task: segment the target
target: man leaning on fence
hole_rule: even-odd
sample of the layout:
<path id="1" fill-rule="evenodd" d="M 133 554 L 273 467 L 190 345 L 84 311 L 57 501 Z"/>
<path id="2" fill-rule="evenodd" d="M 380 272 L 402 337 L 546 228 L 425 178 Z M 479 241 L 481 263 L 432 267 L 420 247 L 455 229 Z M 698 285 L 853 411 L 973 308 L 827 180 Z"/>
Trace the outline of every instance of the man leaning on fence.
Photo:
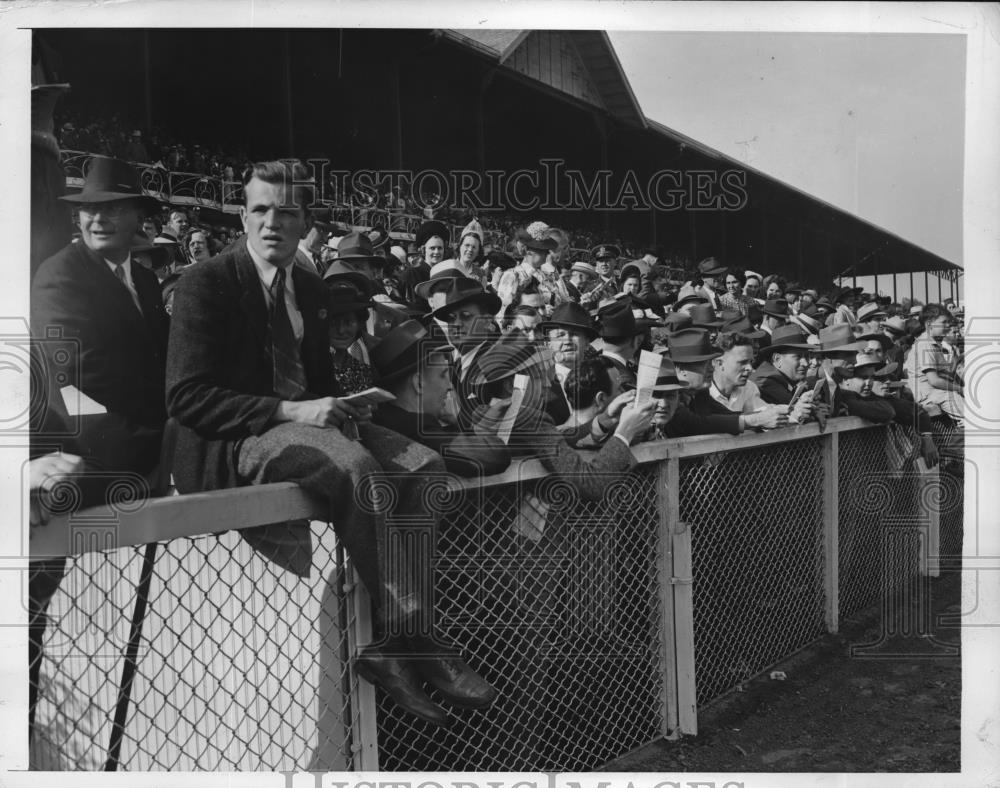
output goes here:
<path id="1" fill-rule="evenodd" d="M 186 273 L 177 290 L 167 362 L 167 407 L 181 424 L 174 469 L 178 486 L 183 492 L 291 480 L 324 502 L 338 536 L 373 599 L 379 644 L 362 650 L 355 663 L 360 675 L 385 689 L 397 704 L 426 721 L 443 725 L 448 715 L 425 694 L 420 683 L 428 681 L 452 704 L 482 709 L 491 703 L 496 692 L 452 651 L 433 637 L 431 604 L 417 590 L 429 588 L 429 561 L 391 561 L 396 570 L 388 575 L 386 511 L 381 511 L 378 499 L 394 499 L 397 519 L 434 520 L 423 499 L 428 484 L 445 471 L 439 454 L 387 429 L 371 424 L 371 410 L 340 399 L 328 346 L 326 292 L 318 276 L 294 264 L 298 241 L 309 231 L 308 205 L 312 195 L 304 166 L 287 162 L 264 162 L 249 169 L 244 179 L 246 204 L 240 211 L 247 235 L 222 254 Z M 292 572 L 306 573 L 311 565 L 311 541 L 307 523 L 269 527 L 251 534 L 253 545 Z M 355 428 L 360 441 L 346 437 Z M 389 483 L 393 494 L 378 493 Z"/>

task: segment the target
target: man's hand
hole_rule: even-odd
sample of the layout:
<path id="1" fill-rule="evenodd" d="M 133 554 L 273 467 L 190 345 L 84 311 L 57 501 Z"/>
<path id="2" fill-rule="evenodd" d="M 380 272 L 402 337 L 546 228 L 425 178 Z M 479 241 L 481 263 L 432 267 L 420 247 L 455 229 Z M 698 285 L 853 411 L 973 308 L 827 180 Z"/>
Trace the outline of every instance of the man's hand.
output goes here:
<path id="1" fill-rule="evenodd" d="M 29 523 L 32 527 L 46 524 L 51 517 L 48 495 L 58 482 L 62 481 L 66 476 L 83 472 L 84 464 L 82 458 L 76 455 L 54 452 L 29 461 L 29 486 L 30 492 Z"/>
<path id="2" fill-rule="evenodd" d="M 788 422 L 788 416 L 777 408 L 769 407 L 756 413 L 748 414 L 744 414 L 744 423 L 749 427 L 767 429 L 774 429 L 780 427 L 786 426 Z"/>
<path id="3" fill-rule="evenodd" d="M 652 418 L 658 404 L 655 399 L 651 399 L 644 407 L 637 408 L 633 402 L 622 409 L 619 421 L 614 434 L 620 437 L 630 444 L 639 436 L 647 432 L 652 423 Z"/>
<path id="4" fill-rule="evenodd" d="M 813 398 L 813 393 L 809 391 L 804 393 L 794 405 L 789 415 L 789 420 L 803 423 L 812 417 L 814 411 Z"/>
<path id="5" fill-rule="evenodd" d="M 339 427 L 349 419 L 359 422 L 371 421 L 371 406 L 356 406 L 337 398 L 326 397 L 321 399 L 301 401 L 281 401 L 275 414 L 275 422 L 293 422 L 307 424 L 318 427 Z"/>
<path id="6" fill-rule="evenodd" d="M 609 405 L 606 411 L 609 418 L 613 419 L 617 419 L 625 406 L 632 402 L 635 398 L 636 394 L 636 390 L 629 390 L 618 395 Z"/>

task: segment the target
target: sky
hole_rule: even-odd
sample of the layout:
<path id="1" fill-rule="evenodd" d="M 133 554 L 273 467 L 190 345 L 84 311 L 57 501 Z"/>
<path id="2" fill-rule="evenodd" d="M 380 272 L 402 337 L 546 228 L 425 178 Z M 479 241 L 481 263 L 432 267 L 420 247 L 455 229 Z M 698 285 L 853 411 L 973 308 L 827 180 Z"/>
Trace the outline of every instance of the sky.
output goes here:
<path id="1" fill-rule="evenodd" d="M 700 32 L 627 32 L 608 33 L 645 115 L 807 193 L 857 215 L 955 263 L 963 264 L 962 190 L 965 111 L 965 36 L 955 35 L 903 34 Z"/>

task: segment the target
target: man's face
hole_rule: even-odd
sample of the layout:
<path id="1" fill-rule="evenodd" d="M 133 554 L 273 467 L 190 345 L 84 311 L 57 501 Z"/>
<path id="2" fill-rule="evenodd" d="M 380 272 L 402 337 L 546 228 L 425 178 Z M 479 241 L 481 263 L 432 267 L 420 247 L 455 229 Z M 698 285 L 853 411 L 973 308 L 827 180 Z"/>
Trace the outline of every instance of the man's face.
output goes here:
<path id="1" fill-rule="evenodd" d="M 656 407 L 653 417 L 653 424 L 657 427 L 662 429 L 673 417 L 676 412 L 679 402 L 679 391 L 674 391 L 662 392 L 656 399 Z"/>
<path id="2" fill-rule="evenodd" d="M 742 287 L 740 280 L 732 275 L 727 275 L 725 281 L 726 291 L 733 296 L 740 294 Z"/>
<path id="3" fill-rule="evenodd" d="M 879 333 L 882 331 L 882 327 L 887 318 L 883 316 L 876 316 L 863 324 L 863 333 Z"/>
<path id="4" fill-rule="evenodd" d="M 832 351 L 825 354 L 825 361 L 830 368 L 839 368 L 847 372 L 852 371 L 855 363 L 856 355 L 854 351 L 839 352 Z"/>
<path id="5" fill-rule="evenodd" d="M 145 219 L 142 223 L 142 233 L 151 241 L 155 239 L 157 235 L 156 226 L 154 222 L 150 219 Z"/>
<path id="6" fill-rule="evenodd" d="M 553 351 L 555 362 L 573 368 L 584 355 L 588 342 L 586 336 L 580 333 L 570 331 L 564 328 L 551 328 L 547 333 L 546 339 L 548 347 Z"/>
<path id="7" fill-rule="evenodd" d="M 478 256 L 480 247 L 478 239 L 472 235 L 467 235 L 462 242 L 459 250 L 460 256 L 460 261 L 464 264 L 470 264 L 474 262 Z M 443 252 L 443 244 L 442 246 L 442 254 Z"/>
<path id="8" fill-rule="evenodd" d="M 863 351 L 866 354 L 874 356 L 880 361 L 884 361 L 885 357 L 882 345 L 878 340 L 868 340 Z"/>
<path id="9" fill-rule="evenodd" d="M 188 246 L 188 250 L 194 262 L 201 262 L 210 258 L 208 243 L 207 239 L 203 233 L 193 233 L 190 238 Z"/>
<path id="10" fill-rule="evenodd" d="M 718 283 L 717 277 L 713 274 L 704 274 L 702 277 L 703 285 L 706 289 L 715 290 L 718 288 Z"/>
<path id="11" fill-rule="evenodd" d="M 520 296 L 518 305 L 523 306 L 527 306 L 532 308 L 539 312 L 543 311 L 544 307 L 544 300 L 541 294 L 537 293 L 525 293 Z"/>
<path id="12" fill-rule="evenodd" d="M 448 395 L 452 390 L 452 370 L 450 360 L 445 353 L 433 352 L 426 360 L 420 374 L 420 404 L 421 412 L 432 418 L 440 418 L 444 412 L 446 406 Z"/>
<path id="13" fill-rule="evenodd" d="M 492 318 L 485 313 L 481 305 L 474 303 L 467 303 L 459 306 L 443 318 L 447 328 L 447 333 L 450 343 L 460 349 L 467 345 L 477 344 L 485 338 L 486 322 Z"/>
<path id="14" fill-rule="evenodd" d="M 951 318 L 947 316 L 942 315 L 933 319 L 927 326 L 927 330 L 930 337 L 936 341 L 940 340 L 946 336 L 951 326 Z"/>
<path id="15" fill-rule="evenodd" d="M 249 246 L 262 258 L 273 265 L 284 266 L 291 262 L 296 252 L 298 243 L 306 234 L 308 225 L 303 207 L 292 204 L 292 189 L 280 184 L 274 184 L 254 178 L 245 186 L 246 205 L 241 208 L 241 217 Z"/>
<path id="16" fill-rule="evenodd" d="M 445 245 L 442 238 L 435 236 L 427 240 L 424 249 L 424 258 L 426 263 L 432 266 L 437 263 L 443 261 Z"/>
<path id="17" fill-rule="evenodd" d="M 678 379 L 689 384 L 687 391 L 692 393 L 707 388 L 711 362 L 708 360 L 689 363 L 675 363 L 675 368 Z"/>
<path id="18" fill-rule="evenodd" d="M 871 385 L 871 393 L 873 396 L 884 397 L 891 396 L 889 387 L 886 380 L 873 379 Z"/>
<path id="19" fill-rule="evenodd" d="M 728 389 L 744 386 L 752 373 L 753 350 L 752 346 L 739 345 L 731 348 L 719 358 L 714 360 L 715 370 L 714 378 L 719 388 Z"/>
<path id="20" fill-rule="evenodd" d="M 872 392 L 872 386 L 874 371 L 873 367 L 865 367 L 854 371 L 852 376 L 847 378 L 841 382 L 840 386 L 845 389 L 856 393 L 862 396 L 870 396 Z"/>
<path id="21" fill-rule="evenodd" d="M 802 293 L 799 298 L 799 307 L 801 311 L 812 305 L 814 301 L 811 294 L 807 293 Z"/>
<path id="22" fill-rule="evenodd" d="M 786 353 L 777 353 L 773 355 L 772 360 L 773 365 L 789 379 L 798 382 L 805 378 L 808 367 L 808 360 L 805 354 L 798 352 L 790 352 Z"/>
<path id="23" fill-rule="evenodd" d="M 136 204 L 130 200 L 118 200 L 93 204 L 81 204 L 79 208 L 79 225 L 81 232 L 81 241 L 90 249 L 113 262 L 122 262 L 127 256 L 134 237 L 140 225 L 140 213 Z"/>
<path id="24" fill-rule="evenodd" d="M 608 277 L 611 272 L 611 260 L 604 258 L 606 259 L 599 259 L 595 261 L 595 269 L 601 277 Z"/>
<path id="25" fill-rule="evenodd" d="M 513 325 L 516 329 L 520 330 L 530 341 L 534 342 L 538 337 L 537 326 L 542 321 L 542 317 L 536 312 L 534 315 L 516 314 Z"/>
<path id="26" fill-rule="evenodd" d="M 574 285 L 579 291 L 584 292 L 586 291 L 590 284 L 591 278 L 589 274 L 578 270 L 579 271 L 572 271 L 569 278 L 570 283 Z"/>
<path id="27" fill-rule="evenodd" d="M 175 237 L 180 238 L 189 228 L 189 221 L 187 215 L 182 211 L 172 211 L 169 218 L 168 225 Z"/>

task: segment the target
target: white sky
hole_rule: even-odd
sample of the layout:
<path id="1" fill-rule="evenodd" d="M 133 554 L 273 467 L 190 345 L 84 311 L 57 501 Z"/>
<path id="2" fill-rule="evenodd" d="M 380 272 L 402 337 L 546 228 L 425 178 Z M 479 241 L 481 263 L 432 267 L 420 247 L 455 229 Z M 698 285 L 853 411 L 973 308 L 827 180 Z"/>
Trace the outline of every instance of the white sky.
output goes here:
<path id="1" fill-rule="evenodd" d="M 959 35 L 824 33 L 685 32 L 611 32 L 610 37 L 645 115 L 797 188 L 855 214 L 953 262 L 963 264 L 962 197 L 965 108 L 965 36 Z"/>

